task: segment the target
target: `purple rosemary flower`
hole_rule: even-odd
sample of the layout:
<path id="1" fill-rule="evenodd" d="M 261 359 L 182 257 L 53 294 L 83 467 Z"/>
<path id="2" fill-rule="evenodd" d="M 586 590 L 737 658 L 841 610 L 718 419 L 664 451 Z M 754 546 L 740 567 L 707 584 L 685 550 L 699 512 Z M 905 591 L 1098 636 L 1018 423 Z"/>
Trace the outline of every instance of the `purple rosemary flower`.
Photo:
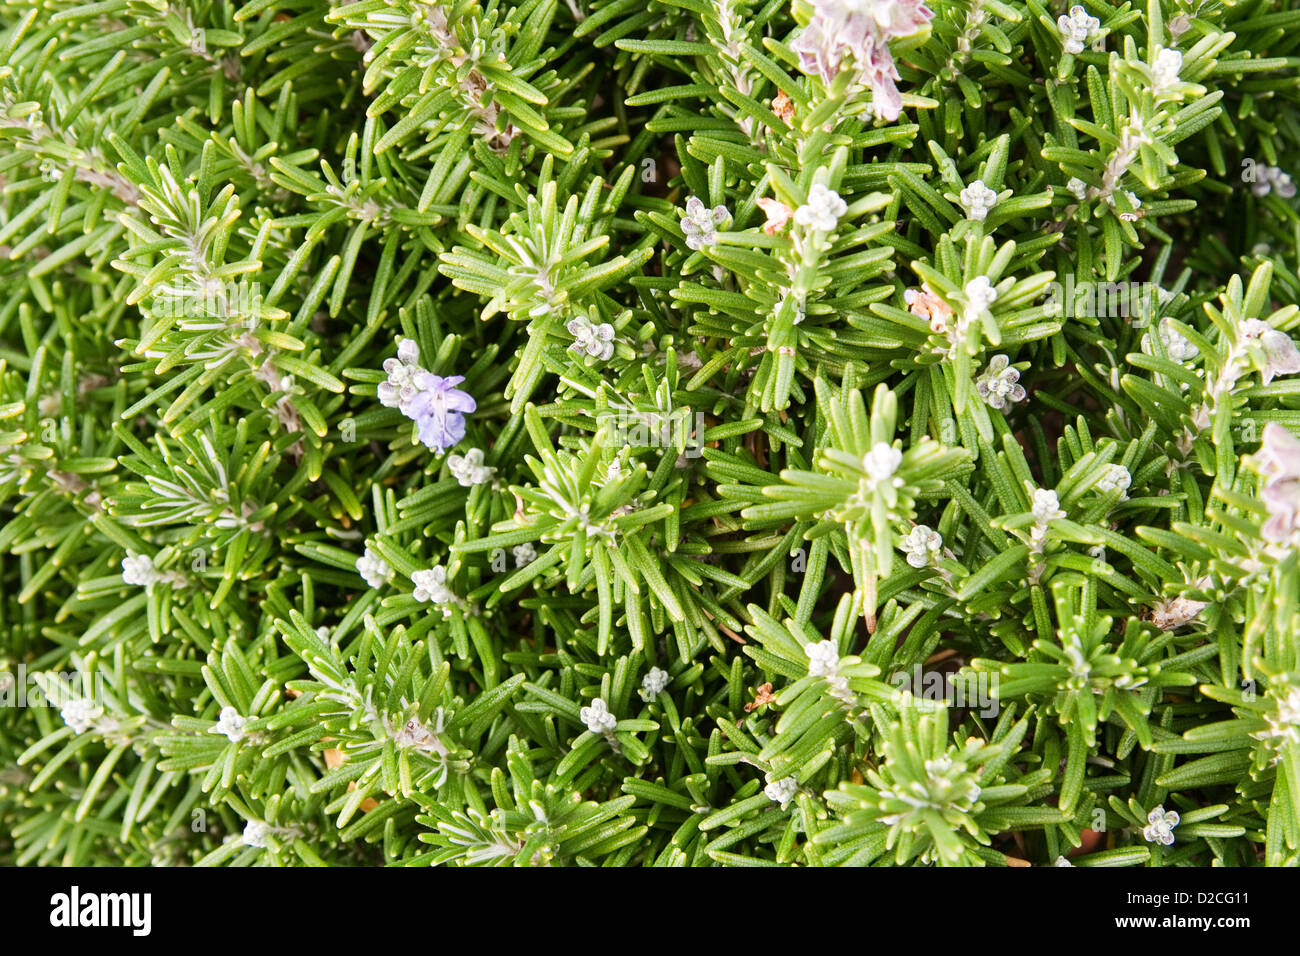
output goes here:
<path id="1" fill-rule="evenodd" d="M 1271 422 L 1264 427 L 1260 451 L 1255 456 L 1257 469 L 1265 480 L 1260 495 L 1270 516 L 1262 528 L 1262 536 L 1269 541 L 1282 544 L 1291 541 L 1300 529 L 1300 440 L 1282 425 Z"/>
<path id="2" fill-rule="evenodd" d="M 465 436 L 466 426 L 463 414 L 476 411 L 476 403 L 473 397 L 455 387 L 465 380 L 463 376 L 442 377 L 425 372 L 417 377 L 419 392 L 411 402 L 408 414 L 417 422 L 419 438 L 426 446 L 441 453 L 457 444 Z"/>
<path id="3" fill-rule="evenodd" d="M 849 59 L 860 80 L 872 89 L 872 109 L 877 118 L 895 121 L 901 113 L 902 99 L 896 85 L 899 75 L 887 42 L 892 38 L 908 36 L 924 28 L 933 15 L 921 0 L 813 0 L 813 18 L 790 47 L 799 57 L 801 71 L 818 76 L 829 86 L 846 65 L 844 61 Z"/>

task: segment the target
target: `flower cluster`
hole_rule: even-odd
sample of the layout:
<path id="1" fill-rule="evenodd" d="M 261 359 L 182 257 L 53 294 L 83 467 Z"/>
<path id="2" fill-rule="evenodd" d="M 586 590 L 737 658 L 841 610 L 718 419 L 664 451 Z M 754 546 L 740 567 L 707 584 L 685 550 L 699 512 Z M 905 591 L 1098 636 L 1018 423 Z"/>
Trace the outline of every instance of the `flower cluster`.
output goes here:
<path id="1" fill-rule="evenodd" d="M 942 550 L 943 544 L 942 536 L 924 524 L 917 524 L 900 542 L 900 546 L 906 556 L 907 564 L 918 569 L 925 568 L 935 561 Z"/>
<path id="2" fill-rule="evenodd" d="M 717 228 L 730 220 L 730 213 L 724 205 L 718 205 L 710 209 L 698 197 L 692 196 L 687 201 L 681 224 L 687 245 L 692 251 L 698 251 L 716 244 L 718 240 Z"/>
<path id="3" fill-rule="evenodd" d="M 1263 430 L 1261 447 L 1256 457 L 1257 467 L 1265 482 L 1260 494 L 1269 516 L 1260 532 L 1266 540 L 1277 543 L 1292 543 L 1300 532 L 1300 440 L 1281 425 L 1270 421 Z"/>
<path id="4" fill-rule="evenodd" d="M 465 436 L 466 426 L 464 415 L 476 411 L 476 401 L 467 393 L 455 387 L 465 380 L 463 376 L 442 377 L 432 374 L 419 365 L 419 350 L 414 340 L 406 339 L 400 343 L 397 357 L 386 360 L 382 365 L 389 378 L 378 386 L 378 396 L 383 406 L 396 408 L 417 423 L 419 439 L 429 448 L 441 453 L 457 444 Z"/>
<path id="5" fill-rule="evenodd" d="M 981 222 L 985 220 L 988 214 L 997 204 L 999 197 L 997 193 L 989 187 L 981 180 L 976 180 L 960 191 L 959 197 L 960 204 L 968 219 Z"/>
<path id="6" fill-rule="evenodd" d="M 1071 7 L 1069 14 L 1058 17 L 1057 24 L 1063 39 L 1064 53 L 1076 55 L 1082 53 L 1085 45 L 1091 42 L 1100 28 L 1100 19 L 1090 15 L 1082 5 L 1077 4 Z"/>
<path id="7" fill-rule="evenodd" d="M 1132 481 L 1131 473 L 1123 465 L 1109 465 L 1106 471 L 1096 485 L 1097 490 L 1106 493 L 1118 490 L 1124 496 Z"/>
<path id="8" fill-rule="evenodd" d="M 808 229 L 829 232 L 835 229 L 839 220 L 847 211 L 847 205 L 838 193 L 819 183 L 813 185 L 809 191 L 807 201 L 792 213 L 795 223 Z"/>
<path id="9" fill-rule="evenodd" d="M 639 693 L 643 700 L 648 702 L 653 700 L 666 689 L 671 679 L 668 672 L 658 667 L 652 667 L 643 678 Z"/>
<path id="10" fill-rule="evenodd" d="M 357 571 L 371 588 L 379 588 L 391 580 L 394 574 L 393 570 L 389 564 L 367 547 L 362 556 L 357 559 L 356 566 Z"/>
<path id="11" fill-rule="evenodd" d="M 1275 376 L 1300 373 L 1300 351 L 1290 336 L 1260 319 L 1247 319 L 1241 326 L 1243 344 L 1248 350 L 1256 353 L 1257 365 L 1261 373 L 1263 383 L 1268 384 Z"/>
<path id="12" fill-rule="evenodd" d="M 857 73 L 856 81 L 872 90 L 872 109 L 875 117 L 893 122 L 902 112 L 902 97 L 897 85 L 899 74 L 888 44 L 889 40 L 912 35 L 926 27 L 933 14 L 920 0 L 814 0 L 812 20 L 790 47 L 798 55 L 801 71 L 818 77 L 829 86 L 840 72 L 850 66 Z"/>
<path id="13" fill-rule="evenodd" d="M 586 316 L 578 316 L 566 324 L 566 329 L 575 338 L 570 350 L 601 361 L 606 361 L 613 356 L 615 348 L 613 343 L 615 331 L 610 323 L 592 323 Z"/>
<path id="14" fill-rule="evenodd" d="M 226 706 L 220 711 L 218 720 L 211 732 L 226 736 L 232 742 L 238 742 L 244 739 L 247 733 L 246 728 L 248 719 L 240 714 L 234 707 Z"/>
<path id="15" fill-rule="evenodd" d="M 1002 410 L 1010 403 L 1023 401 L 1026 397 L 1026 390 L 1019 383 L 1020 371 L 1009 363 L 1009 358 L 1004 354 L 999 354 L 992 357 L 985 371 L 976 382 L 977 392 L 991 408 Z"/>
<path id="16" fill-rule="evenodd" d="M 608 709 L 607 703 L 601 698 L 595 698 L 591 705 L 580 709 L 580 718 L 590 732 L 607 737 L 613 733 L 617 725 L 617 719 Z"/>
<path id="17" fill-rule="evenodd" d="M 452 454 L 447 459 L 447 466 L 449 471 L 462 487 L 471 487 L 489 482 L 495 473 L 495 468 L 488 466 L 484 463 L 484 453 L 482 449 L 472 447 L 464 456 Z"/>
<path id="18" fill-rule="evenodd" d="M 1158 806 L 1149 813 L 1147 818 L 1148 822 L 1142 831 L 1144 839 L 1152 843 L 1158 843 L 1165 846 L 1172 845 L 1175 841 L 1173 830 L 1180 821 L 1180 815 L 1175 811 L 1166 811 L 1163 806 Z"/>
<path id="19" fill-rule="evenodd" d="M 61 709 L 60 714 L 66 725 L 77 734 L 83 734 L 89 731 L 103 732 L 109 729 L 114 722 L 110 718 L 106 718 L 102 705 L 90 698 L 74 698 L 66 702 Z"/>
<path id="20" fill-rule="evenodd" d="M 1250 170 L 1252 183 L 1251 190 L 1257 197 L 1262 197 L 1274 192 L 1282 198 L 1293 198 L 1297 193 L 1297 188 L 1290 175 L 1277 166 L 1261 165 Z"/>

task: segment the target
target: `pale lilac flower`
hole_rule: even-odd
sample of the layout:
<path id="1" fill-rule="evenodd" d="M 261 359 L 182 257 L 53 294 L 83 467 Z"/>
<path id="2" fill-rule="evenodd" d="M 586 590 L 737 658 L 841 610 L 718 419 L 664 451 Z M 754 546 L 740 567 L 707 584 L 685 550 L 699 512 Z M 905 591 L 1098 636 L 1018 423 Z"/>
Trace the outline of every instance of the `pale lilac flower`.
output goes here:
<path id="1" fill-rule="evenodd" d="M 1300 353 L 1290 335 L 1274 328 L 1267 322 L 1257 319 L 1249 319 L 1242 323 L 1241 330 L 1246 341 L 1255 345 L 1261 354 L 1262 364 L 1260 368 L 1263 383 L 1267 384 L 1276 376 L 1300 372 Z"/>
<path id="2" fill-rule="evenodd" d="M 918 523 L 900 542 L 900 547 L 906 555 L 907 564 L 917 569 L 926 568 L 938 556 L 943 546 L 943 539 L 938 533 L 925 525 Z"/>
<path id="3" fill-rule="evenodd" d="M 240 742 L 246 735 L 246 727 L 248 719 L 239 714 L 235 707 L 227 706 L 220 711 L 217 723 L 211 728 L 211 732 L 225 735 L 232 742 Z"/>
<path id="4" fill-rule="evenodd" d="M 1258 166 L 1255 170 L 1255 181 L 1252 187 L 1252 192 L 1257 196 L 1263 197 L 1273 191 L 1283 198 L 1293 198 L 1297 192 L 1297 188 L 1290 175 L 1278 167 L 1274 166 Z"/>
<path id="5" fill-rule="evenodd" d="M 982 222 L 997 203 L 998 195 L 981 180 L 976 180 L 960 191 L 959 197 L 960 203 L 968 219 Z"/>
<path id="6" fill-rule="evenodd" d="M 1243 179 L 1252 173 L 1253 178 L 1247 181 L 1252 182 L 1251 191 L 1258 196 L 1265 196 L 1277 189 L 1278 195 L 1285 199 L 1291 199 L 1296 193 L 1296 185 L 1291 180 L 1290 174 L 1284 172 L 1277 166 L 1256 165 L 1242 173 Z"/>
<path id="7" fill-rule="evenodd" d="M 1065 53 L 1077 55 L 1082 52 L 1085 46 L 1100 28 L 1100 20 L 1088 14 L 1082 5 L 1077 4 L 1071 7 L 1069 16 L 1060 16 L 1057 21 L 1058 29 L 1062 35 Z"/>
<path id="8" fill-rule="evenodd" d="M 381 587 L 390 581 L 395 573 L 389 564 L 367 547 L 362 555 L 356 560 L 356 570 L 371 588 L 377 588 Z"/>
<path id="9" fill-rule="evenodd" d="M 810 676 L 835 677 L 839 663 L 839 654 L 835 643 L 829 640 L 824 640 L 819 642 L 809 642 L 804 645 L 804 649 L 809 658 L 809 664 L 808 668 Z"/>
<path id="10" fill-rule="evenodd" d="M 1284 543 L 1292 540 L 1300 529 L 1300 441 L 1287 428 L 1271 421 L 1264 428 L 1260 451 L 1255 455 L 1256 468 L 1266 481 L 1260 495 L 1270 516 L 1260 531 L 1266 540 L 1276 543 Z"/>
<path id="11" fill-rule="evenodd" d="M 839 220 L 847 211 L 847 205 L 838 193 L 819 183 L 810 188 L 806 202 L 794 212 L 794 221 L 799 225 L 816 230 L 827 232 L 834 230 Z"/>
<path id="12" fill-rule="evenodd" d="M 476 411 L 476 402 L 469 394 L 454 387 L 464 381 L 464 376 L 442 377 L 425 372 L 418 377 L 419 393 L 411 403 L 407 414 L 416 421 L 420 440 L 430 448 L 442 453 L 456 444 L 465 436 L 466 426 L 463 414 Z"/>
<path id="13" fill-rule="evenodd" d="M 843 69 L 855 69 L 859 81 L 872 89 L 872 111 L 877 119 L 896 120 L 901 113 L 902 99 L 896 85 L 899 76 L 888 43 L 889 39 L 911 35 L 924 28 L 933 14 L 920 0 L 814 0 L 812 20 L 790 46 L 799 58 L 800 68 L 806 74 L 819 76 L 828 86 Z"/>
<path id="14" fill-rule="evenodd" d="M 414 587 L 413 596 L 417 601 L 433 603 L 443 605 L 455 603 L 457 599 L 446 583 L 447 570 L 443 566 L 439 565 L 429 569 L 413 572 L 410 577 Z"/>
<path id="15" fill-rule="evenodd" d="M 999 354 L 992 357 L 986 370 L 976 382 L 976 388 L 979 395 L 994 409 L 1004 409 L 1008 404 L 1024 400 L 1027 394 L 1025 388 L 1019 384 L 1020 371 L 1010 364 L 1008 356 Z"/>
<path id="16" fill-rule="evenodd" d="M 893 477 L 902 461 L 902 451 L 887 443 L 879 442 L 864 456 L 863 466 L 868 478 L 873 484 L 886 481 Z"/>
<path id="17" fill-rule="evenodd" d="M 867 47 L 867 53 L 860 65 L 863 78 L 872 91 L 872 112 L 875 119 L 893 122 L 901 115 L 903 106 L 902 95 L 897 86 L 900 76 L 888 46 L 883 40 L 873 40 Z"/>
<path id="18" fill-rule="evenodd" d="M 383 369 L 388 375 L 387 381 L 379 384 L 377 391 L 380 402 L 387 407 L 399 408 L 409 416 L 411 404 L 419 393 L 420 389 L 418 382 L 420 376 L 425 373 L 419 364 L 419 349 L 414 339 L 405 339 L 399 344 L 397 357 L 384 360 Z"/>
<path id="19" fill-rule="evenodd" d="M 606 702 L 601 698 L 595 698 L 590 706 L 580 708 L 580 718 L 590 732 L 606 736 L 614 732 L 617 724 L 617 719 L 608 709 Z"/>
<path id="20" fill-rule="evenodd" d="M 1263 428 L 1261 448 L 1256 456 L 1259 473 L 1269 480 L 1300 480 L 1300 440 L 1285 427 L 1275 422 L 1269 422 Z"/>
<path id="21" fill-rule="evenodd" d="M 710 209 L 697 197 L 692 196 L 687 201 L 681 224 L 682 230 L 686 237 L 687 246 L 694 251 L 715 245 L 718 239 L 715 229 L 730 219 L 730 213 L 724 205 L 718 205 Z"/>
<path id="22" fill-rule="evenodd" d="M 594 324 L 584 316 L 579 316 L 567 323 L 566 328 L 575 339 L 569 349 L 606 362 L 615 351 L 613 342 L 615 331 L 612 325 L 607 323 Z"/>
<path id="23" fill-rule="evenodd" d="M 486 483 L 491 480 L 496 468 L 484 465 L 484 452 L 478 448 L 471 448 L 464 456 L 452 454 L 447 460 L 448 469 L 462 487 L 469 487 Z"/>
<path id="24" fill-rule="evenodd" d="M 1173 830 L 1178 824 L 1181 816 L 1175 811 L 1166 811 L 1162 806 L 1158 806 L 1148 814 L 1148 824 L 1142 831 L 1144 839 L 1152 843 L 1159 843 L 1165 846 L 1173 845 L 1175 839 Z"/>
<path id="25" fill-rule="evenodd" d="M 652 667 L 643 678 L 639 695 L 647 702 L 654 699 L 667 688 L 670 681 L 670 676 L 668 672 L 658 667 Z"/>
<path id="26" fill-rule="evenodd" d="M 792 800 L 798 791 L 798 783 L 794 777 L 786 777 L 774 780 L 770 774 L 765 775 L 766 782 L 764 792 L 772 802 L 784 806 Z"/>

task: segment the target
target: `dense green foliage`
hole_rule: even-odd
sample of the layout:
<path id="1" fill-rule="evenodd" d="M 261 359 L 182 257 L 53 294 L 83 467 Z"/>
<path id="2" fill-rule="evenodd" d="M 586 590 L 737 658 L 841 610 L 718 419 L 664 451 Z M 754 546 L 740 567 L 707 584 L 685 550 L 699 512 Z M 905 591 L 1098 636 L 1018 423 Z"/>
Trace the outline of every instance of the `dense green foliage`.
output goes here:
<path id="1" fill-rule="evenodd" d="M 795 0 L 0 0 L 0 843 L 0 862 L 25 864 L 1006 865 L 1295 865 L 1300 859 L 1300 469 L 1300 356 L 1287 333 L 1300 322 L 1300 201 L 1284 169 L 1300 152 L 1300 3 L 1246 0 L 1063 3 L 1049 0 Z"/>

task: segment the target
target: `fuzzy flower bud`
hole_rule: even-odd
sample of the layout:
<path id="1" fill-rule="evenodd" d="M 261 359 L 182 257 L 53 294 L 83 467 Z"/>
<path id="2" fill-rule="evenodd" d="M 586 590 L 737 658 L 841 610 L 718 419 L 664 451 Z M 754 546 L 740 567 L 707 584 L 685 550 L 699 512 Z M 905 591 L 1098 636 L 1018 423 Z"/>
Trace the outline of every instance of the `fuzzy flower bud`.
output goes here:
<path id="1" fill-rule="evenodd" d="M 1119 490 L 1122 496 L 1131 485 L 1132 477 L 1130 472 L 1123 465 L 1109 465 L 1108 469 L 1096 485 L 1097 490 L 1103 493 Z"/>
<path id="2" fill-rule="evenodd" d="M 838 193 L 822 184 L 814 184 L 809 191 L 806 203 L 798 208 L 794 214 L 794 221 L 799 225 L 815 230 L 826 232 L 834 230 L 839 220 L 847 211 L 847 205 Z"/>
<path id="3" fill-rule="evenodd" d="M 884 442 L 879 442 L 864 456 L 863 467 L 872 485 L 887 481 L 892 478 L 900 465 L 903 457 L 902 451 Z"/>
<path id="4" fill-rule="evenodd" d="M 617 718 L 609 712 L 606 702 L 601 698 L 595 698 L 590 706 L 580 708 L 580 718 L 590 732 L 600 735 L 608 735 L 614 732 L 617 722 Z"/>
<path id="5" fill-rule="evenodd" d="M 794 797 L 798 791 L 798 781 L 793 777 L 786 777 L 774 780 L 769 773 L 766 777 L 766 784 L 764 792 L 772 802 L 779 804 L 783 806 L 789 803 Z"/>
<path id="6" fill-rule="evenodd" d="M 824 640 L 819 642 L 810 642 L 805 644 L 804 649 L 809 658 L 809 672 L 810 676 L 831 677 L 836 675 L 839 663 L 839 654 L 835 643 L 829 640 Z"/>
<path id="7" fill-rule="evenodd" d="M 148 588 L 163 579 L 163 575 L 157 571 L 151 558 L 128 551 L 126 556 L 122 561 L 122 578 L 125 583 Z"/>
<path id="8" fill-rule="evenodd" d="M 357 571 L 366 582 L 369 587 L 374 588 L 382 587 L 392 579 L 394 572 L 390 565 L 367 547 L 362 556 L 357 559 L 356 564 Z"/>
<path id="9" fill-rule="evenodd" d="M 907 564 L 918 569 L 926 567 L 938 556 L 943 546 L 943 539 L 939 534 L 925 525 L 918 523 L 900 542 L 900 547 L 906 555 Z"/>
<path id="10" fill-rule="evenodd" d="M 1033 492 L 1032 499 L 1031 512 L 1038 525 L 1044 527 L 1052 521 L 1066 516 L 1061 508 L 1058 496 L 1054 490 L 1046 489 L 1037 489 Z"/>
<path id="11" fill-rule="evenodd" d="M 211 730 L 214 733 L 223 734 L 232 742 L 240 742 L 246 735 L 246 727 L 248 719 L 239 714 L 235 707 L 227 706 L 220 711 L 218 721 Z"/>
<path id="12" fill-rule="evenodd" d="M 448 457 L 447 462 L 448 469 L 462 487 L 471 487 L 489 482 L 497 469 L 484 465 L 484 452 L 478 448 L 471 448 L 464 456 L 458 455 L 452 455 Z"/>
<path id="13" fill-rule="evenodd" d="M 682 230 L 686 237 L 687 246 L 694 252 L 715 245 L 718 240 L 715 229 L 730 219 L 730 213 L 724 205 L 718 205 L 710 209 L 697 197 L 693 196 L 687 201 L 681 224 Z"/>
<path id="14" fill-rule="evenodd" d="M 960 203 L 968 219 L 976 221 L 984 221 L 989 213 L 996 205 L 998 201 L 998 195 L 981 180 L 976 180 L 962 190 L 959 195 Z"/>
<path id="15" fill-rule="evenodd" d="M 576 341 L 570 346 L 571 350 L 605 362 L 614 355 L 614 341 L 615 331 L 613 325 L 606 323 L 594 324 L 584 316 L 579 316 L 566 324 L 566 328 Z"/>
<path id="16" fill-rule="evenodd" d="M 413 596 L 417 601 L 430 602 L 441 605 L 456 603 L 456 597 L 446 584 L 446 569 L 440 565 L 430 569 L 417 571 L 411 574 L 411 580 L 414 585 Z"/>
<path id="17" fill-rule="evenodd" d="M 256 820 L 248 820 L 241 836 L 241 842 L 246 846 L 256 848 L 267 848 L 268 840 L 274 829 L 264 822 Z"/>
<path id="18" fill-rule="evenodd" d="M 101 705 L 92 700 L 84 698 L 78 698 L 66 702 L 60 712 L 62 719 L 76 734 L 83 734 L 95 727 L 104 715 L 104 711 Z"/>
<path id="19" fill-rule="evenodd" d="M 988 310 L 998 297 L 998 291 L 992 284 L 987 276 L 977 276 L 965 285 L 964 291 L 969 307 L 969 313 L 972 317 Z"/>
<path id="20" fill-rule="evenodd" d="M 1180 84 L 1180 73 L 1183 61 L 1183 54 L 1175 49 L 1159 49 L 1152 67 L 1153 91 L 1156 96 L 1173 95 L 1173 91 Z"/>
<path id="21" fill-rule="evenodd" d="M 667 688 L 671 678 L 668 672 L 658 667 L 652 667 L 643 678 L 640 691 L 641 696 L 643 700 L 649 701 L 654 699 Z"/>
<path id="22" fill-rule="evenodd" d="M 1101 27 L 1099 19 L 1090 15 L 1082 5 L 1077 4 L 1071 7 L 1069 16 L 1060 16 L 1057 21 L 1058 29 L 1062 35 L 1065 53 L 1076 55 L 1082 53 L 1085 46 Z"/>

